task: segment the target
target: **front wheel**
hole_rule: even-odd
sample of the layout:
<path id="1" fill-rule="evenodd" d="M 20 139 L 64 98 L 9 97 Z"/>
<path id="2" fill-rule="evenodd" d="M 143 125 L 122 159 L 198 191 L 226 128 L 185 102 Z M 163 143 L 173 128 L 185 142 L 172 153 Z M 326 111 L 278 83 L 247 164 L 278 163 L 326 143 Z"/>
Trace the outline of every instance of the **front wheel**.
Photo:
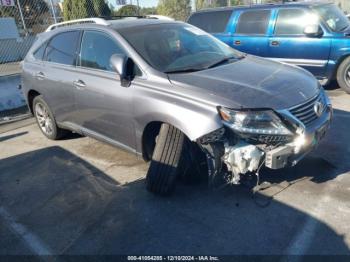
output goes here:
<path id="1" fill-rule="evenodd" d="M 33 110 L 36 121 L 40 129 L 44 135 L 48 138 L 52 140 L 56 140 L 61 138 L 65 135 L 67 131 L 62 129 L 57 126 L 55 119 L 49 107 L 40 94 L 39 96 L 35 97 L 33 103 Z"/>
<path id="2" fill-rule="evenodd" d="M 342 62 L 338 69 L 337 74 L 337 80 L 338 84 L 343 90 L 349 94 L 350 94 L 350 57 L 348 57 Z"/>
<path id="3" fill-rule="evenodd" d="M 185 135 L 179 130 L 172 126 L 168 124 L 162 124 L 157 140 L 150 165 L 146 178 L 147 188 L 151 192 L 162 195 L 167 195 L 171 193 L 175 187 L 176 179 L 182 169 L 181 167 L 182 161 L 182 155 L 184 147 L 185 139 Z"/>

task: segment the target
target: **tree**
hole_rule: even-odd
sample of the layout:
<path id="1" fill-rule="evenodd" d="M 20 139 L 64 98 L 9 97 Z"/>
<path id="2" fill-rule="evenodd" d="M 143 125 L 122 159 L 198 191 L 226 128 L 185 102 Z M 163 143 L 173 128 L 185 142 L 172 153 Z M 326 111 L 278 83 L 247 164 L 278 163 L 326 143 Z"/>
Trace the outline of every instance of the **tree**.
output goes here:
<path id="1" fill-rule="evenodd" d="M 72 0 L 64 0 L 63 5 L 63 16 L 65 21 L 71 20 L 72 19 L 71 16 L 72 4 Z"/>
<path id="2" fill-rule="evenodd" d="M 246 4 L 251 2 L 250 1 L 244 0 L 203 0 L 195 0 L 196 11 L 197 10 L 203 9 L 205 8 L 224 7 L 229 5 L 230 6 L 242 5 Z M 276 1 L 281 1 L 279 0 L 275 0 Z M 264 1 L 270 1 L 268 0 L 266 0 Z M 274 0 L 270 0 L 271 1 L 275 1 Z M 253 1 L 255 0 L 251 0 Z"/>
<path id="3" fill-rule="evenodd" d="M 185 21 L 189 15 L 191 11 L 191 0 L 160 0 L 157 7 L 157 13 L 160 15 L 168 16 L 173 18 L 177 20 L 180 20 Z"/>
<path id="4" fill-rule="evenodd" d="M 134 5 L 125 5 L 119 9 L 115 14 L 118 16 L 134 16 L 138 15 L 138 7 Z"/>
<path id="5" fill-rule="evenodd" d="M 155 7 L 143 7 L 145 8 L 141 8 L 140 13 L 142 15 L 153 15 L 157 14 L 157 8 Z"/>
<path id="6" fill-rule="evenodd" d="M 111 15 L 111 11 L 108 5 L 105 1 L 106 0 L 64 0 L 63 5 L 63 10 L 64 20 L 70 20 L 83 18 L 94 17 L 98 17 L 102 16 L 104 17 L 108 17 Z"/>
<path id="7" fill-rule="evenodd" d="M 104 17 L 109 17 L 111 15 L 111 11 L 107 3 L 103 0 L 90 0 L 92 1 L 92 5 L 95 15 L 95 16 L 99 17 L 103 16 Z"/>

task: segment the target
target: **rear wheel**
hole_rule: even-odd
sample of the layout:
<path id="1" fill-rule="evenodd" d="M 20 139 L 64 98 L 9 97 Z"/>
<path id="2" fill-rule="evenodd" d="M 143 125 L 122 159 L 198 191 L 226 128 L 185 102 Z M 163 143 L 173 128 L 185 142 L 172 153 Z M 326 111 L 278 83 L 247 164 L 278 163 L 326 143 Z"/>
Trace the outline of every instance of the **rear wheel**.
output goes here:
<path id="1" fill-rule="evenodd" d="M 154 150 L 150 166 L 146 177 L 147 189 L 152 192 L 163 195 L 167 195 L 171 193 L 174 189 L 177 177 L 179 172 L 184 169 L 180 166 L 184 164 L 182 156 L 183 151 L 186 137 L 181 131 L 172 126 L 168 124 L 162 124 L 157 140 Z"/>
<path id="2" fill-rule="evenodd" d="M 49 107 L 40 94 L 39 96 L 35 97 L 33 101 L 33 111 L 38 125 L 43 134 L 48 138 L 52 140 L 56 140 L 62 138 L 67 132 L 68 131 L 62 129 L 57 126 L 55 119 Z"/>
<path id="3" fill-rule="evenodd" d="M 348 57 L 342 62 L 338 69 L 337 74 L 337 81 L 339 86 L 346 92 L 350 94 L 350 57 Z"/>

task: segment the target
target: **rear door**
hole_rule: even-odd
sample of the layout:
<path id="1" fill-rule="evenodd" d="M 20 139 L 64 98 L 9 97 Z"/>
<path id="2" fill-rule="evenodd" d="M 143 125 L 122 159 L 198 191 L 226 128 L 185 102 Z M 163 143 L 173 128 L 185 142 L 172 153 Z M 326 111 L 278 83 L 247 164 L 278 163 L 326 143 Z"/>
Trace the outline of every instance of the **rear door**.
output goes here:
<path id="1" fill-rule="evenodd" d="M 320 78 L 324 75 L 330 54 L 331 40 L 325 36 L 315 37 L 307 37 L 304 33 L 305 27 L 319 22 L 311 10 L 299 8 L 284 8 L 278 10 L 273 35 L 269 38 L 268 52 L 267 56 L 276 60 L 300 66 L 308 70 Z"/>
<path id="2" fill-rule="evenodd" d="M 38 71 L 36 77 L 40 79 L 40 83 L 43 87 L 44 92 L 42 93 L 46 101 L 49 105 L 54 114 L 57 121 L 60 122 L 74 122 L 75 101 L 74 100 L 74 87 L 72 83 L 75 78 L 75 74 L 74 70 L 76 62 L 80 35 L 81 31 L 77 30 L 76 30 L 59 33 L 51 38 L 46 48 L 44 58 L 43 65 L 40 71 Z"/>
<path id="3" fill-rule="evenodd" d="M 234 36 L 233 41 L 233 47 L 243 52 L 259 56 L 267 56 L 268 38 L 267 34 L 270 21 L 271 14 L 271 10 L 259 9 L 257 10 L 245 10 L 239 11 L 238 18 L 236 23 Z"/>
<path id="4" fill-rule="evenodd" d="M 83 34 L 81 43 L 81 47 L 76 75 L 72 82 L 75 86 L 75 96 L 77 111 L 75 115 L 76 123 L 83 128 L 83 132 L 87 132 L 91 135 L 108 141 L 128 150 L 135 148 L 135 136 L 132 118 L 131 101 L 133 86 L 127 87 L 121 86 L 119 75 L 111 68 L 110 59 L 113 54 L 126 54 L 114 38 L 105 32 L 94 30 L 86 30 Z"/>
<path id="5" fill-rule="evenodd" d="M 231 23 L 230 22 L 233 15 L 233 10 L 220 10 L 218 11 L 208 11 L 195 13 L 188 18 L 188 23 L 189 23 L 213 35 L 222 41 L 231 46 L 233 45 L 232 38 L 232 32 L 230 28 Z"/>

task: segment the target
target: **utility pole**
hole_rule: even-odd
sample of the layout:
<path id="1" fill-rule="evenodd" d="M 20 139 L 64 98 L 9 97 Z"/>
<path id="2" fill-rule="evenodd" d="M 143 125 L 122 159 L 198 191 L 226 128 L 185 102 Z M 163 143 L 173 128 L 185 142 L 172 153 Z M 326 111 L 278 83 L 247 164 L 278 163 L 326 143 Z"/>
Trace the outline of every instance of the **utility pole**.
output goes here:
<path id="1" fill-rule="evenodd" d="M 53 0 L 50 0 L 51 10 L 53 15 L 54 21 L 54 23 L 57 23 L 57 20 L 55 11 L 53 3 Z"/>
<path id="2" fill-rule="evenodd" d="M 20 3 L 19 1 L 21 0 L 17 0 L 17 3 L 21 19 L 23 26 L 24 31 L 25 29 L 26 35 L 27 33 L 27 29 L 24 18 Z"/>
<path id="3" fill-rule="evenodd" d="M 139 0 L 137 0 L 137 4 L 138 16 L 140 16 L 140 9 Z"/>

